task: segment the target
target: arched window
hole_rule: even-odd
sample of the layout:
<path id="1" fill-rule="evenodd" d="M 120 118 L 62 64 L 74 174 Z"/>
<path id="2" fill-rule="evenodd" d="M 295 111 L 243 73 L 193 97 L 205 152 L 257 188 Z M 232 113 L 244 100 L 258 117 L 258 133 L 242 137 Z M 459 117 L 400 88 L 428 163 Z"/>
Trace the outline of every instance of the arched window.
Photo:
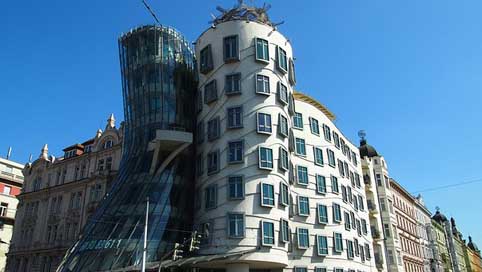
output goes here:
<path id="1" fill-rule="evenodd" d="M 110 140 L 107 140 L 104 142 L 103 149 L 108 149 L 112 147 L 113 145 L 113 140 L 109 139 Z"/>

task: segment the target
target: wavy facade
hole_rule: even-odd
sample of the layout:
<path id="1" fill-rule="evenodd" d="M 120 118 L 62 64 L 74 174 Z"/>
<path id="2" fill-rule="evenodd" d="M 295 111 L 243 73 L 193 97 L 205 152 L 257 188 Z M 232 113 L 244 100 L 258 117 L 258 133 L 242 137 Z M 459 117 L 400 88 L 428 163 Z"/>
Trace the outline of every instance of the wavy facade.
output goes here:
<path id="1" fill-rule="evenodd" d="M 147 262 L 159 261 L 166 253 L 172 249 L 175 242 L 182 241 L 184 235 L 183 231 L 192 231 L 192 202 L 187 201 L 193 194 L 193 174 L 190 156 L 194 151 L 191 144 L 195 117 L 194 106 L 194 98 L 196 91 L 196 84 L 194 69 L 194 55 L 188 42 L 176 31 L 168 27 L 156 26 L 143 26 L 128 33 L 119 38 L 119 52 L 121 69 L 125 116 L 125 135 L 123 156 L 118 177 L 109 193 L 105 196 L 98 209 L 87 224 L 80 239 L 68 252 L 58 271 L 113 271 L 126 268 L 139 269 L 142 261 L 144 229 L 147 197 L 150 203 L 148 227 Z"/>

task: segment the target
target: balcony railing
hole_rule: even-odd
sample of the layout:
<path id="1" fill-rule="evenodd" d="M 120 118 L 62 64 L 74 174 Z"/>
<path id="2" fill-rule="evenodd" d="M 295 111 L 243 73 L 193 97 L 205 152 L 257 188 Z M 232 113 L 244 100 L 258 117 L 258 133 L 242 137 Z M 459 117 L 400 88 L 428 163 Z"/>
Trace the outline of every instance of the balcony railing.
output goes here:
<path id="1" fill-rule="evenodd" d="M 381 236 L 380 237 L 380 233 L 375 227 L 371 227 L 371 233 L 373 238 L 375 239 L 379 239 Z"/>
<path id="2" fill-rule="evenodd" d="M 0 171 L 0 177 L 3 177 L 10 180 L 17 181 L 18 181 L 22 182 L 24 179 L 24 177 L 20 175 L 16 175 L 12 173 L 4 171 Z"/>

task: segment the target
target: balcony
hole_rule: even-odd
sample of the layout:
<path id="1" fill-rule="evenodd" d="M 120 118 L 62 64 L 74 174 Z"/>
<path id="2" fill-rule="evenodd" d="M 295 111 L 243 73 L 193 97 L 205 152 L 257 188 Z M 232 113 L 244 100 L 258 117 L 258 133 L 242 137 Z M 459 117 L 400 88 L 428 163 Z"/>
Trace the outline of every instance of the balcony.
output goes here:
<path id="1" fill-rule="evenodd" d="M 375 204 L 370 200 L 367 200 L 367 206 L 369 211 L 371 215 L 374 214 L 378 213 L 378 211 Z"/>
<path id="2" fill-rule="evenodd" d="M 20 175 L 16 175 L 12 173 L 4 171 L 0 171 L 0 178 L 4 178 L 8 180 L 19 182 L 23 182 L 24 181 L 24 177 Z"/>
<path id="3" fill-rule="evenodd" d="M 373 238 L 376 239 L 380 239 L 381 237 L 380 233 L 375 227 L 371 227 L 371 233 Z"/>
<path id="4" fill-rule="evenodd" d="M 380 254 L 379 253 L 375 253 L 374 255 L 375 259 L 375 262 L 377 269 L 383 269 L 383 260 Z"/>
<path id="5" fill-rule="evenodd" d="M 364 175 L 363 177 L 365 185 L 370 186 L 372 185 L 371 182 L 370 176 L 368 175 Z"/>

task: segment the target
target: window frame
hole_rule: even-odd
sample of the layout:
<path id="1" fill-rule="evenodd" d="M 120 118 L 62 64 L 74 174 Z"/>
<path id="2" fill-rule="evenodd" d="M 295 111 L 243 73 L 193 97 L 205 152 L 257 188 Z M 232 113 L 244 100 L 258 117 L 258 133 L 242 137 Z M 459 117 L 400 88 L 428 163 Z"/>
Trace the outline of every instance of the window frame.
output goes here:
<path id="1" fill-rule="evenodd" d="M 278 131 L 280 135 L 286 138 L 289 134 L 289 131 L 288 118 L 286 118 L 283 114 L 279 113 L 278 114 Z"/>
<path id="2" fill-rule="evenodd" d="M 228 141 L 228 145 L 227 160 L 228 164 L 239 164 L 244 162 L 244 154 L 245 144 L 243 139 L 238 140 Z M 233 144 L 241 144 L 241 158 L 240 158 L 236 160 L 231 160 L 231 151 L 232 153 L 231 146 Z M 237 154 L 237 150 L 235 150 L 235 153 L 234 157 L 238 157 L 235 155 Z"/>
<path id="3" fill-rule="evenodd" d="M 298 212 L 298 216 L 305 217 L 311 216 L 310 215 L 310 204 L 309 197 L 300 195 L 297 196 Z M 304 199 L 303 202 L 304 203 L 307 205 L 307 213 L 302 212 L 302 207 L 301 202 L 302 204 L 302 199 Z M 306 201 L 306 202 L 304 201 L 305 199 Z"/>
<path id="4" fill-rule="evenodd" d="M 268 40 L 257 37 L 255 39 L 255 60 L 261 62 L 265 63 L 269 63 L 270 59 L 269 54 L 269 42 Z M 264 44 L 260 45 L 262 46 L 263 56 L 260 57 L 258 53 L 258 46 L 260 46 L 258 43 L 258 41 L 260 41 Z M 266 56 L 263 55 L 266 53 Z M 265 41 L 265 45 L 264 43 Z M 265 50 L 266 48 L 266 52 Z M 266 58 L 263 58 L 264 57 Z"/>
<path id="5" fill-rule="evenodd" d="M 273 184 L 266 182 L 262 182 L 260 183 L 261 187 L 261 200 L 261 206 L 263 207 L 267 207 L 271 208 L 275 207 L 275 189 Z M 272 204 L 268 203 L 267 204 L 264 202 L 265 198 L 265 185 L 270 186 L 272 190 L 272 199 Z M 271 198 L 269 195 L 267 198 L 269 201 Z"/>
<path id="6" fill-rule="evenodd" d="M 318 223 L 321 224 L 325 225 L 329 224 L 329 221 L 328 208 L 326 205 L 322 204 L 318 203 L 320 204 L 317 204 L 317 210 L 318 214 L 317 219 Z M 323 209 L 324 213 L 324 214 L 321 212 Z"/>
<path id="7" fill-rule="evenodd" d="M 272 121 L 271 114 L 262 112 L 257 112 L 257 123 L 256 130 L 257 128 L 257 133 L 262 134 L 272 135 L 272 127 L 273 126 Z M 265 123 L 263 126 L 263 129 L 260 129 L 260 116 L 261 116 L 265 117 L 263 118 Z M 267 119 L 266 119 L 269 115 L 269 127 L 267 127 L 266 123 Z"/>
<path id="8" fill-rule="evenodd" d="M 277 86 L 278 99 L 284 106 L 288 105 L 289 101 L 289 94 L 288 87 L 280 81 L 278 81 Z M 284 94 L 284 98 L 286 99 L 283 99 L 282 93 Z"/>
<path id="9" fill-rule="evenodd" d="M 316 180 L 316 192 L 319 194 L 325 195 L 327 192 L 326 177 L 324 175 L 316 174 L 315 178 Z M 323 178 L 324 183 L 323 190 L 320 190 L 319 177 Z"/>
<path id="10" fill-rule="evenodd" d="M 328 237 L 324 235 L 316 235 L 317 254 L 319 256 L 326 256 L 329 254 Z M 324 242 L 326 247 L 320 247 L 322 246 L 321 244 L 320 237 Z"/>
<path id="11" fill-rule="evenodd" d="M 297 248 L 300 249 L 308 249 L 310 246 L 310 239 L 309 230 L 308 228 L 304 228 L 298 227 L 296 228 L 297 238 Z M 303 236 L 306 235 L 306 240 L 307 244 L 305 245 L 303 245 L 300 243 L 301 239 L 300 239 L 302 234 L 301 231 L 306 231 L 306 233 L 303 233 Z"/>
<path id="12" fill-rule="evenodd" d="M 323 152 L 322 148 L 314 146 L 313 145 L 314 160 L 314 164 L 318 166 L 324 166 L 324 159 Z M 321 156 L 321 157 L 319 156 L 320 154 Z M 321 158 L 321 163 L 320 161 Z"/>
<path id="13" fill-rule="evenodd" d="M 308 186 L 309 184 L 309 176 L 308 167 L 301 165 L 296 165 L 296 180 L 298 185 L 304 186 Z M 306 182 L 302 182 L 301 177 L 306 177 Z M 304 175 L 300 175 L 301 172 Z M 304 174 L 305 172 L 306 174 L 306 175 Z"/>
<path id="14" fill-rule="evenodd" d="M 310 130 L 312 134 L 318 136 L 320 135 L 319 122 L 316 118 L 310 117 L 309 118 Z"/>
<path id="15" fill-rule="evenodd" d="M 342 253 L 344 248 L 343 245 L 343 237 L 342 233 L 336 232 L 334 232 L 333 235 L 333 251 L 336 253 Z"/>
<path id="16" fill-rule="evenodd" d="M 227 219 L 228 223 L 227 230 L 228 234 L 228 238 L 235 239 L 241 239 L 245 238 L 246 234 L 246 222 L 245 213 L 239 212 L 228 212 Z M 234 216 L 232 215 L 238 216 L 240 215 L 242 219 L 242 233 L 239 235 L 232 235 L 231 230 L 231 220 L 230 216 Z M 235 225 L 236 231 L 238 226 L 236 225 L 236 227 Z"/>
<path id="17" fill-rule="evenodd" d="M 235 62 L 240 60 L 239 36 L 237 35 L 228 35 L 230 36 L 225 36 L 223 39 L 223 59 L 225 63 L 230 63 Z M 236 52 L 228 52 L 226 48 L 227 44 L 226 42 L 230 40 L 234 40 L 234 49 L 232 48 L 229 49 Z M 234 53 L 234 55 L 232 56 L 228 56 L 228 53 Z"/>
<path id="18" fill-rule="evenodd" d="M 258 167 L 259 169 L 268 170 L 272 170 L 274 169 L 274 165 L 273 150 L 270 148 L 262 146 L 259 146 L 258 149 Z M 266 160 L 262 160 L 262 151 L 269 151 L 268 154 L 270 153 L 270 161 L 269 158 L 266 158 Z M 263 163 L 268 163 L 265 167 L 263 164 Z"/>
<path id="19" fill-rule="evenodd" d="M 244 175 L 231 175 L 227 177 L 227 192 L 228 200 L 241 200 L 245 198 L 245 186 Z M 231 193 L 231 186 L 236 182 L 240 182 L 241 188 L 241 196 L 232 196 Z M 236 192 L 238 191 L 237 188 L 237 184 L 235 184 L 234 187 Z M 232 179 L 240 179 L 238 180 L 230 180 Z"/>
<path id="20" fill-rule="evenodd" d="M 299 156 L 305 157 L 307 156 L 306 145 L 306 140 L 303 138 L 295 137 L 295 154 Z M 298 147 L 298 144 L 300 144 L 300 147 Z M 301 149 L 303 150 L 300 150 Z"/>
<path id="21" fill-rule="evenodd" d="M 262 74 L 258 73 L 260 74 L 256 74 L 255 79 L 255 90 L 256 94 L 266 95 L 267 96 L 271 95 L 270 81 L 270 77 L 266 75 Z M 263 90 L 259 90 L 258 85 L 258 80 L 259 82 L 261 77 L 263 82 L 262 87 L 263 85 Z M 267 89 L 266 91 L 266 87 L 267 85 Z"/>
<path id="22" fill-rule="evenodd" d="M 226 125 L 227 129 L 232 129 L 243 128 L 244 126 L 244 119 L 243 106 L 232 106 L 234 107 L 229 107 L 226 109 L 227 119 L 227 123 Z M 235 111 L 238 109 L 240 109 L 239 116 L 240 114 L 240 124 L 236 124 L 234 126 L 231 122 L 231 112 L 234 115 L 239 114 Z"/>
<path id="23" fill-rule="evenodd" d="M 217 81 L 216 79 L 212 79 L 204 85 L 203 90 L 204 88 L 204 104 L 208 105 L 218 100 L 219 97 L 217 87 Z M 208 91 L 212 91 L 213 93 L 212 97 L 208 97 Z M 212 90 L 211 88 L 212 85 Z"/>
<path id="24" fill-rule="evenodd" d="M 225 82 L 224 89 L 224 93 L 229 96 L 236 95 L 238 95 L 242 93 L 241 77 L 241 73 L 239 72 L 237 73 L 233 73 L 225 75 Z M 237 90 L 232 90 L 236 84 L 235 85 L 236 80 L 238 81 L 238 85 L 239 89 Z M 231 88 L 232 89 L 227 89 L 230 84 Z"/>
<path id="25" fill-rule="evenodd" d="M 280 186 L 279 201 L 281 205 L 286 207 L 289 206 L 289 197 L 290 199 L 289 189 L 288 185 L 282 182 L 280 182 Z"/>
<path id="26" fill-rule="evenodd" d="M 290 242 L 290 232 L 289 221 L 285 219 L 281 218 L 280 221 L 280 241 L 284 243 L 286 243 Z M 287 224 L 284 224 L 285 223 Z"/>
<path id="27" fill-rule="evenodd" d="M 288 171 L 289 169 L 289 152 L 282 146 L 280 146 L 279 149 L 278 163 L 279 169 L 283 170 L 284 171 Z"/>
<path id="28" fill-rule="evenodd" d="M 337 203 L 335 203 L 333 202 L 332 210 L 333 214 L 333 222 L 339 224 L 342 222 L 342 217 L 341 206 Z M 338 217 L 339 215 L 339 219 Z"/>
<path id="29" fill-rule="evenodd" d="M 286 50 L 285 50 L 279 46 L 276 46 L 276 68 L 283 73 L 287 73 L 288 71 L 288 58 Z M 284 68 L 283 65 L 282 60 L 284 60 Z"/>
<path id="30" fill-rule="evenodd" d="M 270 247 L 274 246 L 276 242 L 275 239 L 275 234 L 274 223 L 266 220 L 261 220 L 261 245 Z M 272 243 L 266 243 L 265 240 L 265 224 L 270 224 L 272 227 L 272 236 L 267 237 L 268 239 L 272 239 Z"/>
<path id="31" fill-rule="evenodd" d="M 212 151 L 208 153 L 207 154 L 207 174 L 208 176 L 211 175 L 218 173 L 220 170 L 220 153 L 219 149 Z M 215 153 L 216 157 L 216 169 L 214 170 L 211 169 L 211 172 L 210 169 L 210 156 L 214 155 Z"/>
<path id="32" fill-rule="evenodd" d="M 304 126 L 303 119 L 303 114 L 299 112 L 295 112 L 293 115 L 293 128 L 296 129 L 303 130 Z M 301 124 L 297 124 L 297 121 L 301 122 L 299 123 Z M 302 126 L 297 126 L 300 125 Z"/>

